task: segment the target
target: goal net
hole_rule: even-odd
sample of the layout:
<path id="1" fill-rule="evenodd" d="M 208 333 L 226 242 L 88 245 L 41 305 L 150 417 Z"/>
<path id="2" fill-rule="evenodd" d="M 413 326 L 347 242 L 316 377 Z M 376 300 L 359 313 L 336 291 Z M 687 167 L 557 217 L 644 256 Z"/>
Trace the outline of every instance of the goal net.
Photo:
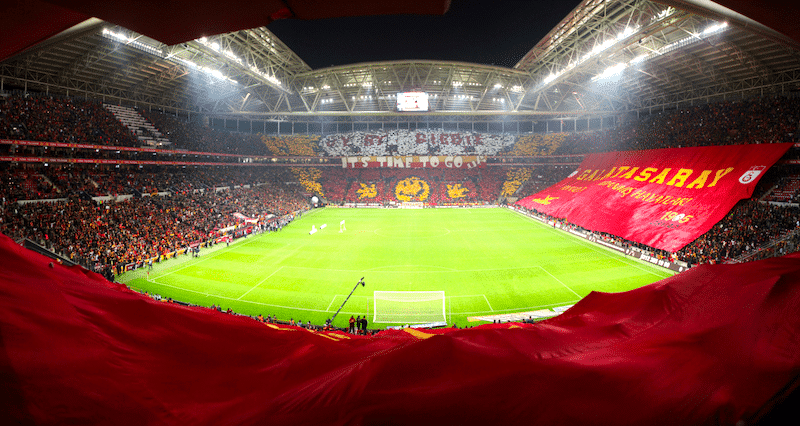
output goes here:
<path id="1" fill-rule="evenodd" d="M 444 291 L 374 291 L 374 323 L 400 323 L 415 324 L 435 322 L 446 322 L 445 305 L 445 296 Z"/>

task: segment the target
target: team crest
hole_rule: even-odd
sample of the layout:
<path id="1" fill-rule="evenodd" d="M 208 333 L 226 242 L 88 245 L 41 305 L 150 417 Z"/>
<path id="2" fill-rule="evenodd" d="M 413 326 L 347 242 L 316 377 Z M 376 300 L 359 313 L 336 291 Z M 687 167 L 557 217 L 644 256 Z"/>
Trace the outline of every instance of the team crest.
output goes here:
<path id="1" fill-rule="evenodd" d="M 372 184 L 368 185 L 363 183 L 360 183 L 361 188 L 356 191 L 359 195 L 359 199 L 370 198 L 377 198 L 377 192 L 376 185 Z"/>
<path id="2" fill-rule="evenodd" d="M 395 193 L 397 200 L 406 202 L 413 201 L 426 201 L 430 193 L 430 188 L 427 182 L 416 177 L 412 176 L 398 182 L 395 189 Z"/>
<path id="3" fill-rule="evenodd" d="M 557 199 L 560 197 L 545 196 L 545 198 L 543 198 L 533 199 L 532 202 L 539 204 L 546 205 L 550 205 L 552 201 Z"/>
<path id="4" fill-rule="evenodd" d="M 748 184 L 754 181 L 761 173 L 767 167 L 763 166 L 753 166 L 747 171 L 738 179 L 741 184 Z"/>
<path id="5" fill-rule="evenodd" d="M 469 189 L 461 186 L 461 184 L 453 184 L 455 185 L 446 184 L 449 198 L 454 199 L 466 197 L 466 193 L 468 193 Z"/>

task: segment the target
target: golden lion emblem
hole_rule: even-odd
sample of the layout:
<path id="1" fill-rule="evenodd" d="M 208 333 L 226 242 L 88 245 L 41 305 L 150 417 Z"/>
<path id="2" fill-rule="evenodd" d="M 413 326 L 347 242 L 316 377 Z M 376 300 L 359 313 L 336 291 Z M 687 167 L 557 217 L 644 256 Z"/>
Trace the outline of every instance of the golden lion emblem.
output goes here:
<path id="1" fill-rule="evenodd" d="M 359 195 L 359 199 L 370 198 L 377 198 L 377 190 L 375 184 L 368 185 L 363 183 L 360 183 L 361 188 L 356 191 Z"/>
<path id="2" fill-rule="evenodd" d="M 427 182 L 416 177 L 413 176 L 402 180 L 396 185 L 395 192 L 396 198 L 400 201 L 425 201 L 428 197 L 430 193 L 430 188 Z"/>
<path id="3" fill-rule="evenodd" d="M 468 193 L 469 189 L 461 186 L 461 184 L 455 184 L 453 185 L 447 184 L 447 190 L 449 198 L 454 199 L 466 197 L 466 193 Z"/>

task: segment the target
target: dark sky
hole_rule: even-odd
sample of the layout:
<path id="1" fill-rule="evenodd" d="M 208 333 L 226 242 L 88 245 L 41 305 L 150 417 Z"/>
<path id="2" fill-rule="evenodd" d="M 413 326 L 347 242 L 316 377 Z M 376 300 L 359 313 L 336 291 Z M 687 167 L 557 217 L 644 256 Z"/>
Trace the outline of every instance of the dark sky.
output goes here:
<path id="1" fill-rule="evenodd" d="M 423 59 L 456 61 L 512 67 L 545 35 L 572 10 L 579 4 L 580 0 L 549 1 L 523 0 L 452 0 L 450 8 L 443 16 L 424 16 L 406 15 L 340 18 L 309 21 L 281 20 L 272 23 L 267 27 L 313 69 L 364 62 Z"/>

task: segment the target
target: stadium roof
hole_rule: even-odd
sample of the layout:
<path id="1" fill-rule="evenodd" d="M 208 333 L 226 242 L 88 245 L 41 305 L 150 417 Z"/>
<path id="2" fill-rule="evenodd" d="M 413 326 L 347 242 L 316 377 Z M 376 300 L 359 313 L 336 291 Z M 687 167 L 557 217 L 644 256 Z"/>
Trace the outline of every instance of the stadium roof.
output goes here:
<path id="1" fill-rule="evenodd" d="M 156 1 L 142 3 L 65 0 L 49 2 L 36 1 L 15 8 L 18 28 L 32 21 L 43 23 L 42 35 L 69 26 L 66 30 L 37 44 L 35 36 L 26 35 L 16 50 L 0 52 L 9 57 L 0 63 L 0 76 L 4 87 L 73 95 L 202 114 L 271 120 L 326 116 L 395 116 L 396 93 L 406 91 L 428 92 L 433 115 L 556 117 L 593 117 L 696 104 L 730 98 L 800 90 L 800 31 L 767 13 L 775 2 L 759 3 L 762 8 L 736 1 L 725 2 L 756 16 L 772 28 L 712 2 L 701 0 L 584 0 L 512 67 L 427 59 L 372 62 L 313 69 L 264 25 L 283 16 L 306 19 L 367 14 L 443 14 L 449 1 L 423 2 L 409 1 L 379 2 L 385 6 L 362 8 L 375 2 L 328 2 L 330 7 L 315 8 L 315 1 L 264 2 L 257 14 L 242 1 L 229 3 L 221 11 L 217 2 L 171 2 L 169 8 Z M 783 16 L 797 16 L 795 9 L 782 9 Z M 16 26 L 6 26 L 4 41 Z M 185 6 L 178 15 L 173 6 Z M 191 4 L 196 13 L 185 13 Z"/>

